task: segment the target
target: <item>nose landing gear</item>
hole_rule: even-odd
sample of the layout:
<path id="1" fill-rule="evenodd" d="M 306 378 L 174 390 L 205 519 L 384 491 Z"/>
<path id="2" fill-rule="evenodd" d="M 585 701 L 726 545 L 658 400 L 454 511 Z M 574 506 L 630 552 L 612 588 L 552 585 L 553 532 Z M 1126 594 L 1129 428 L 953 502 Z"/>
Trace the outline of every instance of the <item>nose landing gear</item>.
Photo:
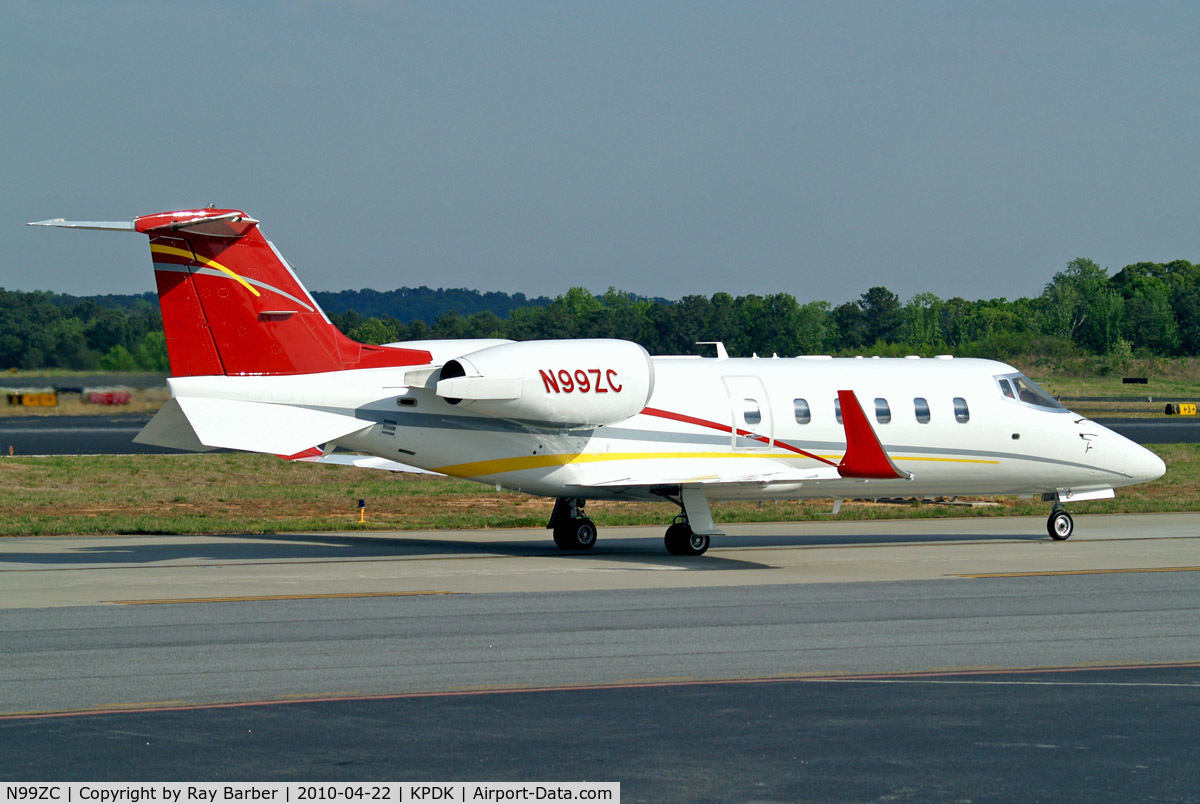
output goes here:
<path id="1" fill-rule="evenodd" d="M 1056 503 L 1053 508 L 1047 522 L 1047 530 L 1050 537 L 1057 541 L 1069 539 L 1073 532 L 1073 520 L 1070 514 L 1060 505 Z"/>

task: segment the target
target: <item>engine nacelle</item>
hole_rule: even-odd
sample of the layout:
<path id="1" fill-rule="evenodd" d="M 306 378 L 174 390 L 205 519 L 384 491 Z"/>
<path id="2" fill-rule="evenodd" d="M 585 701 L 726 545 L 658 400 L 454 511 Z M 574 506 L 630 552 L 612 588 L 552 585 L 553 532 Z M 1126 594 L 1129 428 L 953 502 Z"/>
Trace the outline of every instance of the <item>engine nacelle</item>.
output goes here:
<path id="1" fill-rule="evenodd" d="M 633 342 L 611 339 L 583 339 L 579 340 L 515 342 L 489 347 L 444 363 L 435 392 L 449 403 L 485 415 L 539 425 L 568 429 L 617 423 L 638 414 L 646 405 L 654 388 L 653 364 L 646 350 Z"/>

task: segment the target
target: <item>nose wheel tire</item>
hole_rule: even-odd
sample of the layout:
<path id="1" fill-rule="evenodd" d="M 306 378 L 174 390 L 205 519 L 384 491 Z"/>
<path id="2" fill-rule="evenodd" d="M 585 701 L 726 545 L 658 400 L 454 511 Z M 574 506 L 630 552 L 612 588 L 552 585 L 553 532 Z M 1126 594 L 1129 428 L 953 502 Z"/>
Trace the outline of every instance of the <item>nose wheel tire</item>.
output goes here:
<path id="1" fill-rule="evenodd" d="M 553 536 L 555 544 L 561 549 L 581 551 L 590 549 L 594 546 L 597 536 L 597 529 L 593 521 L 587 518 L 575 518 L 564 522 L 553 529 Z"/>
<path id="2" fill-rule="evenodd" d="M 1050 537 L 1057 541 L 1069 539 L 1073 532 L 1073 519 L 1067 511 L 1061 509 L 1053 511 L 1047 521 L 1047 530 Z"/>
<path id="3" fill-rule="evenodd" d="M 673 524 L 667 529 L 664 539 L 665 546 L 670 554 L 682 556 L 697 556 L 706 552 L 710 544 L 710 539 L 708 535 L 694 533 L 689 525 L 685 523 L 678 522 Z"/>

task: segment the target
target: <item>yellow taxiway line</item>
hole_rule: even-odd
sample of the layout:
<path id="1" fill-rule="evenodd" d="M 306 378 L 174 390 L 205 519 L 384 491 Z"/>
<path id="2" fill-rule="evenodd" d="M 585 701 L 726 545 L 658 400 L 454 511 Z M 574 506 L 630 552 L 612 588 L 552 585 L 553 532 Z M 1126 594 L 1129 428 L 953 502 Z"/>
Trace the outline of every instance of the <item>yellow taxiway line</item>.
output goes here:
<path id="1" fill-rule="evenodd" d="M 1079 575 L 1093 575 L 1170 572 L 1191 572 L 1200 571 L 1200 566 L 1184 566 L 1182 567 L 1133 568 L 1067 570 L 991 573 L 952 575 L 951 577 L 979 579 L 996 578 L 1040 577 Z"/>
<path id="2" fill-rule="evenodd" d="M 146 605 L 169 604 L 268 601 L 385 597 L 441 595 L 462 594 L 458 592 L 434 590 L 419 590 L 415 591 L 379 592 L 311 594 L 299 594 L 194 598 L 132 600 L 117 600 L 103 601 L 110 604 L 131 605 Z"/>

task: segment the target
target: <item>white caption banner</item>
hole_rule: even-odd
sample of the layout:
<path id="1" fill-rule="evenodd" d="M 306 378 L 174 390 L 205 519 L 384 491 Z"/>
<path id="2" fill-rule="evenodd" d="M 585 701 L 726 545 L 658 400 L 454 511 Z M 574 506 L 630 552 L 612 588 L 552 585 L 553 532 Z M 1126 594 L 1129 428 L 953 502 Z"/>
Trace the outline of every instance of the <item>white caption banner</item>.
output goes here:
<path id="1" fill-rule="evenodd" d="M 0 802 L 46 802 L 58 804 L 226 804 L 250 802 L 335 804 L 399 804 L 403 802 L 553 802 L 562 801 L 620 802 L 620 784 L 615 782 L 486 782 L 284 783 L 280 782 L 254 783 L 169 782 L 163 783 L 102 783 L 73 782 L 69 783 L 0 783 Z"/>

